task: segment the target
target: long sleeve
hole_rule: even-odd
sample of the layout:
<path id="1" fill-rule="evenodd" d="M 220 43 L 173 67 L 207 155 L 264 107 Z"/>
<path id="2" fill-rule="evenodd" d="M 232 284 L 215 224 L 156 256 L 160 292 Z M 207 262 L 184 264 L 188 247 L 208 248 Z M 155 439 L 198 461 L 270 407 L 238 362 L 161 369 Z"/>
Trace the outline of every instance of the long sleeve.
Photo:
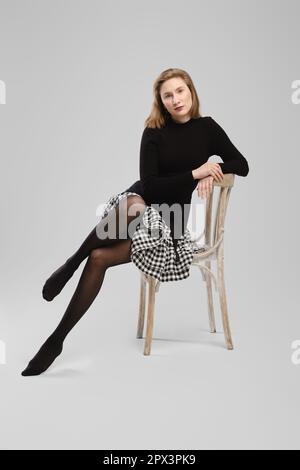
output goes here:
<path id="1" fill-rule="evenodd" d="M 187 171 L 169 176 L 163 176 L 159 175 L 159 157 L 158 136 L 157 129 L 145 128 L 142 136 L 140 148 L 140 178 L 142 182 L 147 200 L 151 201 L 176 199 L 176 197 L 187 189 L 191 188 L 195 181 L 192 174 L 192 170 Z"/>
<path id="2" fill-rule="evenodd" d="M 236 174 L 240 176 L 247 176 L 249 169 L 248 163 L 244 156 L 240 152 L 231 141 L 226 133 L 220 125 L 209 115 L 207 118 L 210 136 L 210 154 L 220 156 L 224 163 L 219 163 L 223 173 L 232 173 Z"/>

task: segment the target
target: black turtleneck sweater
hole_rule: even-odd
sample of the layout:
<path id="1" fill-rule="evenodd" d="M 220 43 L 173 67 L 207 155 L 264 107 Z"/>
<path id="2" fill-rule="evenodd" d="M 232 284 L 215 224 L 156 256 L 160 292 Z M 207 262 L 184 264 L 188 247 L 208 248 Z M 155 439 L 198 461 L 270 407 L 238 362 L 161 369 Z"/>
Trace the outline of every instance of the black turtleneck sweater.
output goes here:
<path id="1" fill-rule="evenodd" d="M 142 196 L 147 205 L 165 203 L 169 204 L 178 203 L 183 207 L 184 204 L 190 204 L 192 195 L 199 181 L 193 178 L 192 171 L 208 161 L 210 156 L 215 155 L 220 156 L 224 163 L 219 163 L 223 173 L 233 173 L 240 176 L 246 176 L 249 170 L 248 163 L 245 158 L 234 145 L 220 125 L 210 116 L 205 117 L 193 118 L 184 123 L 177 123 L 171 118 L 167 119 L 165 126 L 160 129 L 145 128 L 142 135 L 140 147 L 140 179 L 126 190 L 134 192 Z M 187 218 L 183 222 L 183 234 L 186 228 Z M 171 231 L 173 230 L 171 223 Z"/>

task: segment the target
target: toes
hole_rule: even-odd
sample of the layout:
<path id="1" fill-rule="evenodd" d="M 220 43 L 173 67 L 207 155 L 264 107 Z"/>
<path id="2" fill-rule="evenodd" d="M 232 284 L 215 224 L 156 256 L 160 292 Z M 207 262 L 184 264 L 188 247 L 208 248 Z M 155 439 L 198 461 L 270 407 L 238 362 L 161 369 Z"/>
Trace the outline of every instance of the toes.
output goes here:
<path id="1" fill-rule="evenodd" d="M 51 290 L 48 284 L 47 286 L 47 281 L 42 290 L 42 295 L 44 299 L 48 301 L 52 301 L 55 296 L 57 295 L 57 291 L 54 291 L 52 288 Z"/>
<path id="2" fill-rule="evenodd" d="M 53 344 L 50 351 L 46 349 L 46 343 L 41 347 L 39 351 L 34 358 L 30 361 L 25 369 L 21 373 L 22 376 L 38 375 L 46 371 L 58 356 L 61 354 L 63 347 L 62 343 L 58 342 Z M 47 354 L 47 356 L 44 355 Z"/>
<path id="3" fill-rule="evenodd" d="M 24 376 L 38 375 L 44 371 L 42 370 L 40 370 L 29 367 L 26 368 L 26 369 L 22 371 L 21 375 Z"/>

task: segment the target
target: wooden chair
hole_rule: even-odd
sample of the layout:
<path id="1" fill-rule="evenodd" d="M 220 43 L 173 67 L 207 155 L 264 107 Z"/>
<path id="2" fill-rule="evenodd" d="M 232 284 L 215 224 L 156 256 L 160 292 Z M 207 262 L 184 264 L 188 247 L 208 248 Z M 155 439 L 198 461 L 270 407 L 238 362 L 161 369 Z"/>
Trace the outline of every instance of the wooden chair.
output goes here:
<path id="1" fill-rule="evenodd" d="M 200 236 L 193 240 L 198 244 L 199 241 L 204 235 L 205 241 L 201 251 L 194 253 L 192 265 L 198 266 L 202 274 L 203 281 L 206 281 L 210 331 L 215 334 L 216 331 L 214 309 L 213 305 L 212 284 L 213 279 L 216 291 L 219 292 L 219 298 L 222 317 L 222 322 L 227 348 L 232 351 L 233 347 L 228 315 L 224 274 L 224 232 L 226 211 L 229 199 L 230 193 L 234 183 L 234 174 L 225 174 L 222 182 L 213 181 L 213 189 L 210 194 L 205 203 L 205 221 L 204 230 Z M 156 292 L 158 292 L 160 281 L 153 277 L 140 271 L 140 287 L 139 314 L 137 330 L 137 338 L 142 338 L 143 336 L 145 314 L 146 292 L 146 284 L 148 284 L 148 300 L 146 333 L 144 347 L 144 355 L 150 355 L 154 320 L 155 298 Z M 214 220 L 212 220 L 213 206 L 213 198 L 217 185 L 220 189 Z M 211 269 L 211 261 L 216 259 L 217 265 L 217 281 Z M 213 229 L 213 241 L 212 238 L 212 227 Z"/>

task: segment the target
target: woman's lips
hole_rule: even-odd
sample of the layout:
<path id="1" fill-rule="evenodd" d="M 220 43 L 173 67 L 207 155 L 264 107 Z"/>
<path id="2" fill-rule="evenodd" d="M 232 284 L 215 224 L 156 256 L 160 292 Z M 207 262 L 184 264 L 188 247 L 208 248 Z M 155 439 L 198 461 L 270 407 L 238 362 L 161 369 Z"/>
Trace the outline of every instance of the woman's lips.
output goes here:
<path id="1" fill-rule="evenodd" d="M 175 108 L 175 111 L 179 111 L 185 106 L 180 106 L 182 107 Z"/>

